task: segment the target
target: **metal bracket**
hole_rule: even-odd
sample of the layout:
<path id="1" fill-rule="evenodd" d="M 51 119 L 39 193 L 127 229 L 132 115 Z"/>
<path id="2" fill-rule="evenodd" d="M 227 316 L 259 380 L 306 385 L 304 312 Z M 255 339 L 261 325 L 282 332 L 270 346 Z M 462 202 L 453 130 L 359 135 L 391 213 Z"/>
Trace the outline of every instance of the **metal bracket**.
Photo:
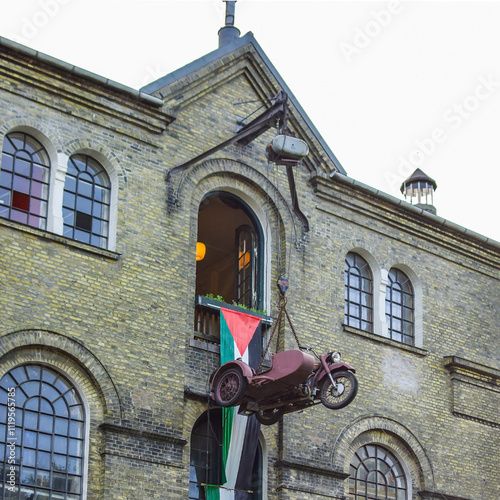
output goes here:
<path id="1" fill-rule="evenodd" d="M 272 99 L 273 105 L 249 123 L 241 128 L 235 135 L 225 141 L 190 160 L 169 170 L 166 177 L 167 184 L 174 174 L 185 170 L 209 156 L 226 147 L 234 143 L 238 143 L 242 145 L 247 145 L 261 135 L 271 128 L 278 126 L 281 131 L 287 128 L 287 106 L 288 96 L 285 91 L 281 91 Z M 306 217 L 300 210 L 298 203 L 292 167 L 286 164 L 287 175 L 292 199 L 293 211 L 303 223 L 305 232 L 309 231 L 309 225 Z"/>

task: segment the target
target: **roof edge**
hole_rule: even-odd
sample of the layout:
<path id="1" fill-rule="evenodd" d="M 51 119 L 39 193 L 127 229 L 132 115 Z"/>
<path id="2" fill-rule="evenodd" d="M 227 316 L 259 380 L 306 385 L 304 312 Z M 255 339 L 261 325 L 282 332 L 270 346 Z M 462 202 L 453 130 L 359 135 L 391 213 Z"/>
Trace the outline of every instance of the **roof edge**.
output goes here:
<path id="1" fill-rule="evenodd" d="M 374 196 L 376 196 L 392 204 L 424 217 L 436 224 L 442 225 L 457 232 L 468 236 L 482 242 L 493 246 L 500 250 L 500 242 L 485 236 L 442 217 L 420 208 L 396 197 L 347 176 L 338 172 L 331 172 L 330 179 L 335 179 L 342 183 L 354 186 Z"/>
<path id="2" fill-rule="evenodd" d="M 141 90 L 137 90 L 76 66 L 41 52 L 37 51 L 19 43 L 0 36 L 0 47 L 5 47 L 57 68 L 74 74 L 77 76 L 87 79 L 116 91 L 127 94 L 128 96 L 139 100 L 151 105 L 159 107 L 163 106 L 162 100 Z"/>

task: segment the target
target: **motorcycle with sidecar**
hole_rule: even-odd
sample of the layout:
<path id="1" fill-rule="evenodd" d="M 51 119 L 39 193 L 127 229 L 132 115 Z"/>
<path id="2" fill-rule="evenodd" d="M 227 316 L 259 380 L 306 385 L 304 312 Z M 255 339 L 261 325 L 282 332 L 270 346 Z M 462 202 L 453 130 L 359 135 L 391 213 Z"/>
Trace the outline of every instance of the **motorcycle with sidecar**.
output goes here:
<path id="1" fill-rule="evenodd" d="M 255 414 L 258 421 L 264 425 L 271 425 L 279 421 L 284 414 L 301 410 L 320 403 L 330 409 L 340 409 L 351 403 L 357 394 L 358 386 L 354 368 L 341 361 L 341 354 L 337 351 L 331 351 L 323 355 L 318 355 L 312 348 L 302 347 L 298 350 L 283 351 L 271 355 L 271 367 L 260 374 L 240 359 L 230 361 L 222 365 L 211 377 L 211 395 L 216 404 L 223 407 L 239 406 L 238 412 L 245 415 Z"/>

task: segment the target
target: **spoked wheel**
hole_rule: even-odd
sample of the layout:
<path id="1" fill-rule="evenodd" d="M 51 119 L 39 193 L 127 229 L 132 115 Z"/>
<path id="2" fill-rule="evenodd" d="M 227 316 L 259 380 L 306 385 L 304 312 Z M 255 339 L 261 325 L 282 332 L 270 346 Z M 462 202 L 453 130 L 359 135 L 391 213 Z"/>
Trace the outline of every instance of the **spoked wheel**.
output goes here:
<path id="1" fill-rule="evenodd" d="M 348 371 L 333 372 L 332 375 L 337 387 L 334 387 L 329 376 L 326 376 L 323 381 L 320 388 L 320 399 L 324 406 L 330 409 L 339 409 L 344 407 L 351 403 L 357 394 L 358 386 L 358 382 L 354 374 Z"/>
<path id="2" fill-rule="evenodd" d="M 225 407 L 229 407 L 238 405 L 242 398 L 247 386 L 247 381 L 243 376 L 242 372 L 237 368 L 232 368 L 225 371 L 220 375 L 218 377 L 214 385 L 214 401 L 220 406 Z"/>
<path id="3" fill-rule="evenodd" d="M 258 411 L 256 414 L 256 419 L 263 425 L 271 425 L 279 421 L 283 416 L 285 411 L 283 407 L 278 408 L 270 409 Z"/>

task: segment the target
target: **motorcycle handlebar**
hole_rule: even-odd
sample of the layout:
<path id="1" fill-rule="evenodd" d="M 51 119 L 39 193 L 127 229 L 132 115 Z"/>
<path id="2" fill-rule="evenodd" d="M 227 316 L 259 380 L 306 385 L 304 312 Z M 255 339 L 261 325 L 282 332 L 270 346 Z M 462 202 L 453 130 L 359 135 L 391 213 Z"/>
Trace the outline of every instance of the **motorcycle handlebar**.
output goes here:
<path id="1" fill-rule="evenodd" d="M 319 355 L 317 353 L 312 347 L 306 346 L 300 346 L 300 350 L 304 351 L 308 351 L 312 352 L 317 359 L 320 359 Z"/>

